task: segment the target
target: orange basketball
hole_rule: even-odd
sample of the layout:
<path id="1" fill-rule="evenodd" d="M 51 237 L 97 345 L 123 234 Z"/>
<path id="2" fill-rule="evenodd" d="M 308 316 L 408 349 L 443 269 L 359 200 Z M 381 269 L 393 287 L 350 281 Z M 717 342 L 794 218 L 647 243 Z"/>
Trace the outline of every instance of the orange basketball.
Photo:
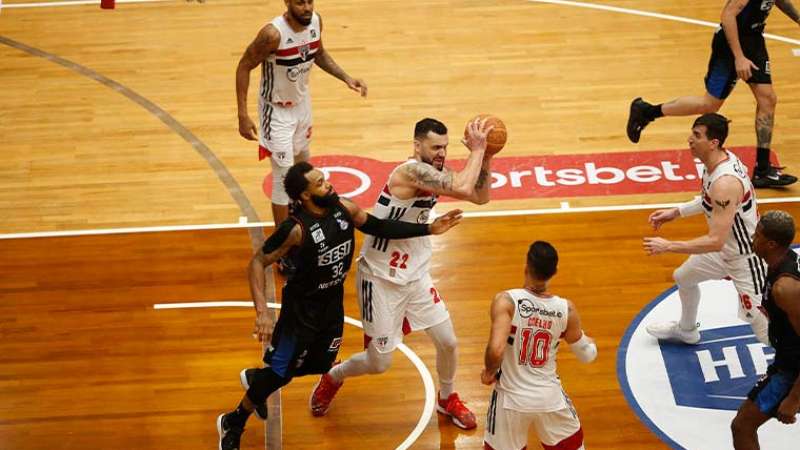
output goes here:
<path id="1" fill-rule="evenodd" d="M 481 114 L 467 122 L 464 133 L 466 138 L 468 131 L 468 125 L 472 120 L 479 119 L 488 118 L 487 125 L 494 127 L 487 137 L 487 144 L 486 155 L 493 155 L 499 152 L 505 146 L 507 139 L 507 130 L 505 124 L 497 117 L 490 114 Z"/>

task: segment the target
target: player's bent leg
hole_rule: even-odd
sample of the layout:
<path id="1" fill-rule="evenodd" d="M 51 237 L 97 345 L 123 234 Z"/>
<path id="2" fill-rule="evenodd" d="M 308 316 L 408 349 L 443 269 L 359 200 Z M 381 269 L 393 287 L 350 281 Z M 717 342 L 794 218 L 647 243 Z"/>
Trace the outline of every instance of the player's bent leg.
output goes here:
<path id="1" fill-rule="evenodd" d="M 735 450 L 756 450 L 760 448 L 757 433 L 757 429 L 771 417 L 760 411 L 758 407 L 752 400 L 748 399 L 743 402 L 731 424 L 731 431 Z"/>
<path id="2" fill-rule="evenodd" d="M 334 398 L 344 382 L 345 378 L 369 374 L 381 374 L 390 368 L 392 360 L 392 353 L 380 353 L 373 345 L 369 345 L 366 351 L 355 354 L 340 364 L 336 365 L 329 371 L 321 376 L 319 381 L 312 391 L 309 403 L 312 414 L 316 417 L 322 416 L 327 413 Z"/>
<path id="3" fill-rule="evenodd" d="M 700 336 L 697 323 L 697 317 L 700 299 L 699 283 L 703 281 L 723 278 L 726 274 L 725 266 L 719 254 L 715 253 L 692 255 L 678 268 L 673 272 L 673 277 L 677 285 L 681 304 L 681 317 L 679 321 L 651 324 L 646 327 L 647 332 L 658 339 L 673 340 L 692 345 L 700 341 Z"/>

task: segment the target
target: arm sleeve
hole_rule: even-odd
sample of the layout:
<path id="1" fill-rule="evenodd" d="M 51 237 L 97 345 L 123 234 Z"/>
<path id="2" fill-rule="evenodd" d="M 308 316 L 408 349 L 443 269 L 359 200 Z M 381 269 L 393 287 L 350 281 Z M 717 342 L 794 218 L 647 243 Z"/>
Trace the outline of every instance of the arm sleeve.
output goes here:
<path id="1" fill-rule="evenodd" d="M 370 214 L 367 214 L 367 221 L 358 229 L 363 232 L 378 237 L 392 239 L 400 239 L 423 236 L 431 234 L 427 224 L 417 224 L 391 220 L 379 219 Z"/>
<path id="2" fill-rule="evenodd" d="M 694 200 L 686 203 L 684 203 L 678 206 L 679 213 L 681 217 L 687 217 L 699 214 L 703 211 L 702 206 L 702 199 L 699 197 Z"/>
<path id="3" fill-rule="evenodd" d="M 288 239 L 289 235 L 296 223 L 293 219 L 286 219 L 275 230 L 264 243 L 262 249 L 264 254 L 269 254 L 280 248 L 283 243 Z"/>

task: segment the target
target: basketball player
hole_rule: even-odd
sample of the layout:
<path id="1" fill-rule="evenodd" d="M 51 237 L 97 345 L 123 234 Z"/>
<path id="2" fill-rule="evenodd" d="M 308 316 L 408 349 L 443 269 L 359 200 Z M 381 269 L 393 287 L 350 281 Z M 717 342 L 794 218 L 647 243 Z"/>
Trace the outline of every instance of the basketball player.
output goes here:
<path id="1" fill-rule="evenodd" d="M 311 397 L 310 405 L 313 416 L 323 416 L 346 377 L 383 373 L 391 366 L 393 352 L 402 341 L 404 334 L 424 329 L 436 347 L 436 363 L 440 389 L 437 410 L 449 416 L 455 425 L 464 429 L 476 428 L 475 416 L 463 403 L 453 387 L 457 363 L 457 342 L 448 311 L 430 276 L 431 243 L 426 237 L 401 241 L 376 237 L 365 240 L 359 261 L 356 281 L 365 336 L 365 351 L 354 355 L 322 376 Z M 426 223 L 439 195 L 445 195 L 479 204 L 489 202 L 490 157 L 486 156 L 487 135 L 493 127 L 487 125 L 485 120 L 468 123 L 468 135 L 462 142 L 471 151 L 465 166 L 459 173 L 444 166 L 449 141 L 445 124 L 427 117 L 416 124 L 414 132 L 414 157 L 394 169 L 379 197 L 374 209 L 375 216 L 413 223 Z"/>
<path id="2" fill-rule="evenodd" d="M 721 26 L 716 30 L 712 42 L 712 50 L 705 79 L 706 92 L 703 97 L 691 96 L 680 97 L 664 104 L 654 105 L 637 98 L 632 101 L 627 127 L 628 138 L 635 143 L 639 141 L 641 131 L 652 121 L 663 116 L 685 116 L 718 111 L 735 86 L 738 77 L 748 84 L 756 101 L 756 111 L 755 128 L 757 140 L 757 154 L 753 182 L 756 188 L 780 187 L 796 183 L 797 177 L 779 172 L 781 168 L 771 166 L 769 159 L 777 97 L 772 86 L 770 63 L 763 34 L 767 17 L 774 4 L 796 23 L 800 24 L 800 14 L 790 0 L 727 0 L 721 14 Z"/>
<path id="3" fill-rule="evenodd" d="M 246 421 L 257 407 L 259 416 L 266 419 L 265 400 L 271 393 L 290 382 L 293 377 L 327 372 L 335 358 L 341 343 L 344 317 L 343 302 L 343 284 L 351 263 L 355 245 L 353 228 L 387 239 L 397 239 L 443 233 L 459 223 L 461 211 L 453 210 L 429 224 L 413 224 L 374 218 L 350 201 L 339 197 L 320 171 L 305 162 L 298 162 L 290 168 L 284 181 L 286 192 L 297 205 L 288 219 L 281 223 L 251 260 L 249 267 L 250 289 L 257 315 L 254 332 L 260 341 L 271 341 L 263 359 L 267 367 L 246 370 L 239 376 L 247 381 L 247 392 L 236 409 L 217 418 L 220 450 L 238 449 Z M 273 331 L 264 293 L 264 268 L 284 256 L 292 260 L 296 269 L 289 277 L 283 289 L 283 307 Z"/>
<path id="4" fill-rule="evenodd" d="M 766 261 L 768 268 L 766 288 L 762 304 L 769 316 L 769 342 L 776 352 L 765 378 L 759 381 L 742 404 L 731 425 L 735 450 L 755 450 L 760 449 L 757 432 L 759 427 L 773 417 L 786 424 L 793 424 L 800 409 L 800 257 L 790 247 L 795 235 L 794 219 L 785 211 L 770 211 L 760 218 L 753 242 L 754 252 Z"/>
<path id="5" fill-rule="evenodd" d="M 658 237 L 644 237 L 644 249 L 650 256 L 668 252 L 690 254 L 689 258 L 673 273 L 678 288 L 682 309 L 680 321 L 648 325 L 646 331 L 657 338 L 676 340 L 695 345 L 700 339 L 697 317 L 700 294 L 698 283 L 706 280 L 730 278 L 739 294 L 738 317 L 749 323 L 759 341 L 767 343 L 767 319 L 760 308 L 766 272 L 763 261 L 753 252 L 752 239 L 758 218 L 756 198 L 746 167 L 734 154 L 726 150 L 723 145 L 728 134 L 728 120 L 719 114 L 709 113 L 696 118 L 688 141 L 692 155 L 702 161 L 704 167 L 700 198 L 674 208 L 658 210 L 650 215 L 649 222 L 656 231 L 665 223 L 678 218 L 704 213 L 708 224 L 707 234 L 686 242 L 671 241 Z"/>
<path id="6" fill-rule="evenodd" d="M 497 293 L 491 306 L 491 331 L 485 354 L 485 365 L 481 375 L 482 384 L 496 384 L 490 400 L 483 448 L 491 450 L 521 450 L 527 447 L 528 430 L 532 426 L 545 449 L 572 450 L 583 449 L 583 432 L 576 412 L 569 398 L 564 391 L 556 371 L 556 359 L 560 337 L 564 338 L 580 362 L 590 363 L 597 357 L 597 346 L 582 330 L 580 317 L 573 302 L 549 293 L 548 283 L 557 271 L 558 255 L 556 249 L 548 242 L 536 241 L 529 247 L 523 288 L 511 289 Z"/>
<path id="7" fill-rule="evenodd" d="M 314 10 L 313 0 L 284 0 L 287 10 L 262 28 L 252 43 L 247 47 L 238 64 L 236 72 L 236 88 L 240 135 L 249 140 L 259 141 L 259 159 L 270 156 L 272 171 L 272 212 L 275 225 L 283 222 L 287 216 L 289 199 L 283 187 L 282 181 L 287 171 L 295 162 L 308 160 L 312 126 L 311 102 L 308 83 L 310 71 L 314 63 L 326 72 L 342 81 L 350 88 L 363 96 L 367 96 L 367 84 L 361 80 L 351 77 L 337 65 L 322 43 L 322 19 Z M 255 125 L 248 114 L 247 97 L 251 71 L 261 64 L 261 82 L 259 90 L 259 128 Z"/>

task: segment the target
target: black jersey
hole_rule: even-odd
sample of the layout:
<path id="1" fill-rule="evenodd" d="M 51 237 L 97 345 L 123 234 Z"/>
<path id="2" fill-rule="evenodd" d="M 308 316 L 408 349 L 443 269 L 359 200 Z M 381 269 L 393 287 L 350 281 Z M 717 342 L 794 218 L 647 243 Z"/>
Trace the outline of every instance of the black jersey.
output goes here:
<path id="1" fill-rule="evenodd" d="M 767 18 L 776 0 L 749 0 L 747 4 L 744 8 L 737 16 L 737 27 L 740 34 L 746 34 L 759 33 L 763 32 Z"/>
<path id="2" fill-rule="evenodd" d="M 293 326 L 315 332 L 343 321 L 343 284 L 351 264 L 355 246 L 354 233 L 354 225 L 348 211 L 338 202 L 323 216 L 318 216 L 302 208 L 298 208 L 290 214 L 290 218 L 301 226 L 303 237 L 300 245 L 291 249 L 287 256 L 294 267 L 283 290 L 283 302 L 280 321 L 292 321 Z"/>
<path id="3" fill-rule="evenodd" d="M 777 368 L 796 372 L 800 371 L 800 337 L 793 328 L 786 313 L 776 305 L 772 297 L 771 288 L 780 277 L 787 276 L 800 280 L 800 256 L 791 249 L 776 269 L 769 269 L 765 294 L 762 303 L 769 317 L 769 337 L 770 343 L 776 352 L 773 365 Z M 800 297 L 791 301 L 800 302 Z"/>

